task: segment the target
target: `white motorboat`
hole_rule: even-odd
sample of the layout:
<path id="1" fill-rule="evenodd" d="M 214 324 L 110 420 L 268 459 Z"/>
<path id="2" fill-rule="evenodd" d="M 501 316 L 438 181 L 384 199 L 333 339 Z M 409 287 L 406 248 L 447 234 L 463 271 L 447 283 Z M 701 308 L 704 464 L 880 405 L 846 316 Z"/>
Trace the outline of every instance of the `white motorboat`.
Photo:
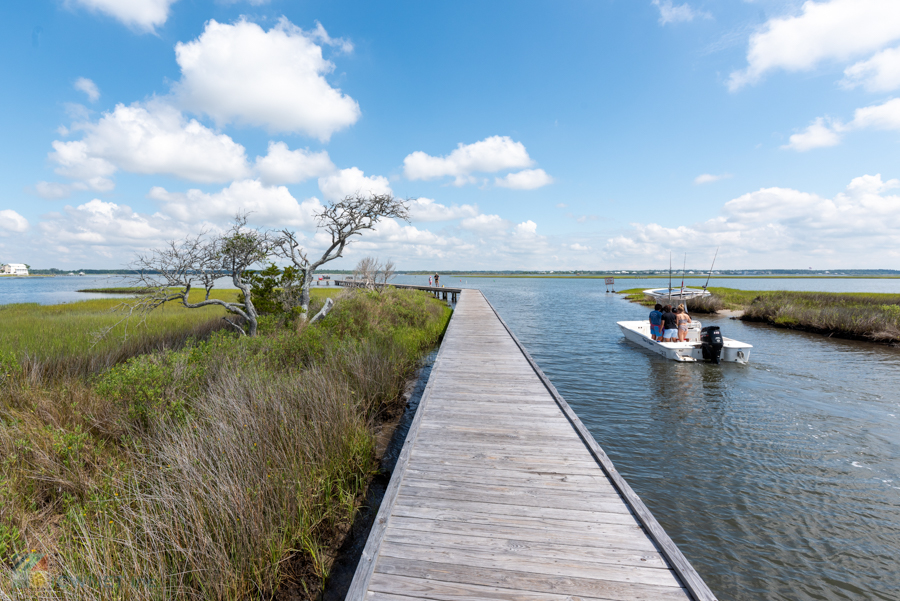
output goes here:
<path id="1" fill-rule="evenodd" d="M 642 291 L 645 295 L 653 298 L 659 302 L 675 303 L 690 299 L 712 295 L 709 291 L 705 290 L 689 288 L 661 288 L 659 289 L 650 289 Z"/>
<path id="2" fill-rule="evenodd" d="M 721 336 L 718 327 L 714 326 L 704 329 L 699 321 L 690 323 L 686 342 L 656 342 L 650 336 L 650 321 L 619 321 L 618 324 L 626 339 L 669 359 L 684 362 L 710 361 L 716 363 L 721 361 L 745 364 L 748 363 L 752 345 Z"/>

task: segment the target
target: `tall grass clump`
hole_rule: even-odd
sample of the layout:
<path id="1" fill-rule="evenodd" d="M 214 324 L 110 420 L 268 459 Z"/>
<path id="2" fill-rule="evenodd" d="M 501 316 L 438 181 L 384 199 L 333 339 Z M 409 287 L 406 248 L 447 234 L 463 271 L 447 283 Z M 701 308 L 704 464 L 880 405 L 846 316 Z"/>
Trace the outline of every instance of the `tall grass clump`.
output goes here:
<path id="1" fill-rule="evenodd" d="M 684 304 L 689 313 L 706 314 L 713 314 L 725 308 L 725 305 L 721 298 L 713 294 L 701 296 L 687 299 Z"/>
<path id="2" fill-rule="evenodd" d="M 776 326 L 825 333 L 842 337 L 865 339 L 877 341 L 900 341 L 900 295 L 855 293 L 851 294 L 811 292 L 792 292 L 778 291 L 756 297 L 745 309 L 742 319 L 750 321 L 762 321 Z"/>
<path id="3" fill-rule="evenodd" d="M 290 587 L 303 598 L 315 598 L 326 580 L 335 552 L 351 524 L 366 484 L 376 470 L 373 429 L 380 415 L 399 401 L 403 385 L 423 352 L 435 344 L 449 320 L 449 308 L 424 293 L 387 289 L 383 293 L 354 291 L 341 295 L 329 317 L 310 327 L 269 319 L 255 339 L 221 331 L 180 348 L 142 354 L 91 376 L 63 378 L 40 385 L 18 373 L 5 379 L 0 410 L 0 587 L 23 599 L 221 599 L 270 598 L 281 588 Z M 33 549 L 44 563 L 23 574 L 21 558 Z"/>

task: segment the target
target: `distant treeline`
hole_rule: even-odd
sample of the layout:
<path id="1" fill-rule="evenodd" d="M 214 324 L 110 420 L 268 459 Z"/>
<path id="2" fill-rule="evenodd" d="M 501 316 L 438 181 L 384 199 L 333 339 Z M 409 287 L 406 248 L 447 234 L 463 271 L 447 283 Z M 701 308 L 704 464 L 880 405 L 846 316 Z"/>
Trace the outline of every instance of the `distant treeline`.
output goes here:
<path id="1" fill-rule="evenodd" d="M 64 269 L 51 268 L 47 269 L 30 269 L 29 272 L 35 275 L 66 275 L 70 273 L 83 273 L 86 275 L 134 275 L 140 273 L 136 270 L 122 269 L 81 269 L 77 268 L 69 269 Z M 335 274 L 352 274 L 354 270 L 332 270 L 324 271 L 323 269 L 322 273 Z"/>
<path id="2" fill-rule="evenodd" d="M 450 276 L 462 275 L 485 276 L 526 276 L 530 275 L 551 276 L 568 276 L 572 275 L 587 276 L 651 276 L 668 275 L 669 271 L 659 270 L 623 270 L 601 271 L 572 270 L 536 271 L 494 270 L 461 270 L 447 271 L 437 270 L 438 274 Z M 900 270 L 876 269 L 816 270 L 786 269 L 788 270 L 714 270 L 711 277 L 736 276 L 869 276 L 875 277 L 894 276 L 900 277 Z M 709 270 L 695 269 L 689 270 L 688 277 L 706 277 Z M 423 271 L 403 271 L 404 275 L 429 275 L 435 271 Z M 682 269 L 673 270 L 673 275 L 681 275 Z"/>

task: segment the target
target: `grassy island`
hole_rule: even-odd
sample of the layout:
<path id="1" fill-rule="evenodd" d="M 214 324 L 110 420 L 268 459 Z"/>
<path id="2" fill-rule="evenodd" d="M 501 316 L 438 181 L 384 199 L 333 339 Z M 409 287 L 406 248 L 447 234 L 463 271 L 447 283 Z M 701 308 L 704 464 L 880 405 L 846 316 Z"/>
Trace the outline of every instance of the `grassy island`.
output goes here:
<path id="1" fill-rule="evenodd" d="M 845 338 L 885 342 L 900 342 L 900 295 L 880 293 L 841 293 L 782 291 L 751 291 L 711 287 L 712 298 L 688 301 L 688 310 L 695 313 L 714 313 L 724 309 L 737 311 L 741 320 L 767 323 L 779 327 L 796 329 Z M 622 291 L 629 300 L 648 305 L 652 304 L 640 288 Z"/>
<path id="2" fill-rule="evenodd" d="M 326 580 L 334 555 L 353 519 L 363 493 L 377 466 L 373 431 L 381 419 L 399 409 L 401 390 L 423 354 L 437 343 L 450 317 L 448 306 L 418 291 L 387 289 L 382 292 L 314 290 L 314 303 L 322 304 L 324 294 L 340 294 L 329 317 L 314 325 L 298 324 L 283 316 L 261 317 L 259 335 L 252 338 L 222 327 L 217 309 L 186 310 L 173 305 L 142 326 L 133 325 L 126 343 L 120 317 L 108 312 L 112 299 L 51 307 L 17 305 L 0 308 L 6 333 L 11 319 L 20 334 L 0 342 L 0 588 L 21 599 L 222 599 L 270 598 L 290 588 L 292 598 L 315 598 Z M 113 328 L 100 342 L 91 336 L 99 328 Z M 30 557 L 39 569 L 23 569 Z"/>

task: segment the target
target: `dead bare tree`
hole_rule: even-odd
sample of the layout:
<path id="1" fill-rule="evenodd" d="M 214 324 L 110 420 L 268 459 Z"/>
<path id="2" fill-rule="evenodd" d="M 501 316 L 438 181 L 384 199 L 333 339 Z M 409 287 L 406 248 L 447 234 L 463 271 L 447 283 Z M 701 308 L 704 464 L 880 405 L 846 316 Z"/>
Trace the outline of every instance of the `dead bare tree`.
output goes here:
<path id="1" fill-rule="evenodd" d="M 354 269 L 354 280 L 358 282 L 362 282 L 364 286 L 371 289 L 375 289 L 379 285 L 385 285 L 394 277 L 395 267 L 392 260 L 381 261 L 374 257 L 368 256 L 363 258 L 359 261 Z"/>
<path id="2" fill-rule="evenodd" d="M 395 277 L 395 264 L 390 258 L 382 263 L 376 273 L 376 282 L 380 275 L 381 284 L 386 284 Z"/>
<path id="3" fill-rule="evenodd" d="M 395 218 L 408 221 L 408 209 L 406 200 L 396 198 L 389 194 L 373 194 L 365 195 L 357 192 L 327 206 L 317 216 L 319 227 L 331 235 L 331 243 L 317 260 L 311 260 L 303 247 L 297 234 L 286 229 L 281 232 L 282 236 L 278 241 L 277 254 L 291 261 L 300 274 L 299 280 L 301 288 L 297 301 L 301 310 L 301 319 L 306 321 L 309 307 L 309 290 L 315 271 L 324 264 L 340 257 L 347 245 L 351 243 L 353 236 L 360 235 L 366 230 L 372 230 L 383 218 Z"/>
<path id="4" fill-rule="evenodd" d="M 369 256 L 363 258 L 359 261 L 354 269 L 353 279 L 355 283 L 360 283 L 367 288 L 374 289 L 376 281 L 377 273 L 379 266 L 377 259 Z"/>
<path id="5" fill-rule="evenodd" d="M 270 234 L 247 227 L 247 216 L 239 213 L 228 231 L 221 235 L 209 236 L 204 233 L 178 241 L 171 241 L 165 248 L 137 257 L 133 267 L 139 272 L 134 283 L 153 290 L 139 302 L 139 306 L 146 311 L 150 311 L 168 302 L 179 301 L 187 308 L 193 309 L 208 306 L 221 306 L 230 314 L 240 316 L 246 324 L 246 333 L 242 326 L 224 317 L 227 322 L 243 333 L 253 336 L 257 333 L 258 315 L 252 301 L 251 286 L 246 273 L 249 268 L 264 261 L 272 254 L 273 242 Z M 223 277 L 230 277 L 234 286 L 242 292 L 242 298 L 236 303 L 210 297 L 216 280 Z M 205 292 L 204 299 L 198 302 L 190 302 L 189 297 L 192 290 L 202 287 Z"/>

